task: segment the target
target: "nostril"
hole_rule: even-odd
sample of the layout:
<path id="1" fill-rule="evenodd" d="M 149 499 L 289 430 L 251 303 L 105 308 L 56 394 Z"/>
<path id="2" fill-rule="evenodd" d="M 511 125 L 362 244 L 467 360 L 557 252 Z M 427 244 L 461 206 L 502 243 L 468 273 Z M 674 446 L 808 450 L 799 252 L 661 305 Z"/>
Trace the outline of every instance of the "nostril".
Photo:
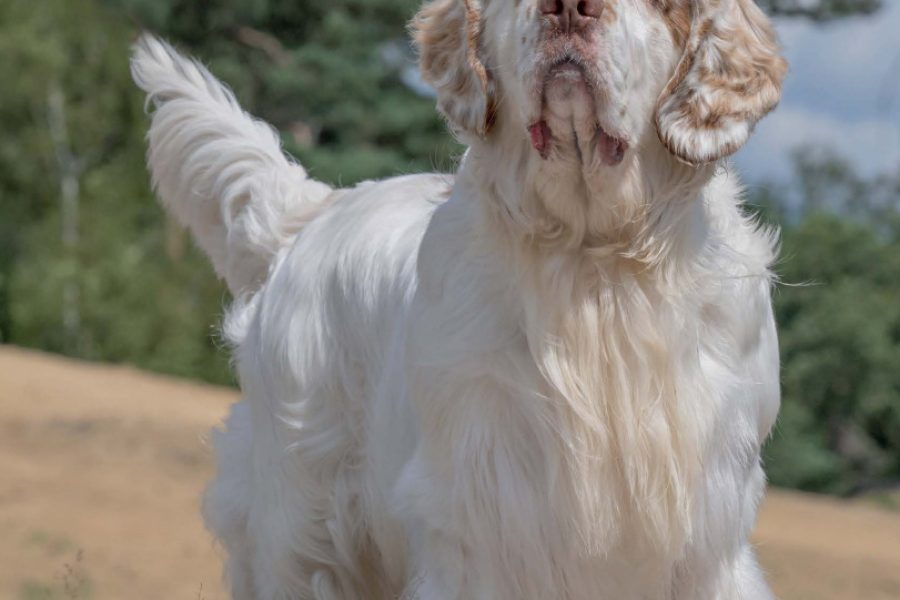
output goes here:
<path id="1" fill-rule="evenodd" d="M 563 0 L 541 0 L 539 5 L 540 13 L 547 15 L 561 15 L 564 9 L 564 4 Z"/>
<path id="2" fill-rule="evenodd" d="M 603 12 L 604 4 L 604 0 L 580 0 L 577 4 L 577 13 L 581 16 L 593 18 L 599 18 Z"/>

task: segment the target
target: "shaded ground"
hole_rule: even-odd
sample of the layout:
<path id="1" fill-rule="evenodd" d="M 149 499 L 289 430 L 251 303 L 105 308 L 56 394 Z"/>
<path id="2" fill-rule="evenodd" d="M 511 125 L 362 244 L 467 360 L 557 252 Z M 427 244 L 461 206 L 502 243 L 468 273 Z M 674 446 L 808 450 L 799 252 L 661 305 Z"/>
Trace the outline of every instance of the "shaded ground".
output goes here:
<path id="1" fill-rule="evenodd" d="M 219 421 L 237 394 L 228 390 L 151 375 L 131 369 L 84 363 L 7 347 L 0 347 L 0 599 L 22 600 L 103 599 L 116 600 L 227 600 L 220 582 L 220 556 L 202 526 L 199 514 L 200 493 L 213 468 L 205 438 L 210 427 Z M 772 584 L 782 600 L 900 600 L 900 512 L 773 490 L 765 504 L 755 538 Z"/>

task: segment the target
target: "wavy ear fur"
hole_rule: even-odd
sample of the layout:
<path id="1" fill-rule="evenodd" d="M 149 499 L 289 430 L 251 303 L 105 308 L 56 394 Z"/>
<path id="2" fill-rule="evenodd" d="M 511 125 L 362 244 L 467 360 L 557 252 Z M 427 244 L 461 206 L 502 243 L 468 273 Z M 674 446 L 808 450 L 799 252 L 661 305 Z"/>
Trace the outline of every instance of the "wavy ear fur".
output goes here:
<path id="1" fill-rule="evenodd" d="M 493 119 L 493 87 L 490 74 L 486 69 L 479 56 L 479 40 L 481 33 L 481 8 L 479 0 L 432 0 L 423 6 L 411 23 L 414 40 L 420 52 L 419 64 L 424 80 L 433 86 L 437 93 L 438 108 L 453 128 L 483 136 L 487 133 Z"/>
<path id="2" fill-rule="evenodd" d="M 774 108 L 780 99 L 782 81 L 787 71 L 787 62 L 781 57 L 775 34 L 767 18 L 752 0 L 698 0 L 691 2 L 691 25 L 683 55 L 672 78 L 664 90 L 657 104 L 656 125 L 660 140 L 680 160 L 695 166 L 714 161 L 735 152 L 746 142 L 757 121 Z"/>

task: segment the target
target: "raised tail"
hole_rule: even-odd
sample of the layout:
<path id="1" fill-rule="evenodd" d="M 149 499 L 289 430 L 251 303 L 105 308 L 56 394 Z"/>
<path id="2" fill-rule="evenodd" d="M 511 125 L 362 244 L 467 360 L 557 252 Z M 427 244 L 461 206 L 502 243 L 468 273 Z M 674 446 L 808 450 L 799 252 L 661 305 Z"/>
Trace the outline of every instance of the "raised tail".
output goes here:
<path id="1" fill-rule="evenodd" d="M 147 93 L 147 104 L 154 107 L 148 136 L 149 144 L 148 161 L 154 187 L 164 206 L 183 224 L 190 228 L 199 245 L 209 257 L 215 269 L 235 295 L 255 289 L 265 278 L 274 255 L 291 241 L 300 229 L 325 206 L 333 189 L 308 177 L 304 169 L 286 157 L 281 148 L 279 137 L 273 128 L 243 111 L 232 93 L 199 63 L 179 55 L 170 45 L 145 33 L 135 45 L 131 62 L 132 79 Z"/>

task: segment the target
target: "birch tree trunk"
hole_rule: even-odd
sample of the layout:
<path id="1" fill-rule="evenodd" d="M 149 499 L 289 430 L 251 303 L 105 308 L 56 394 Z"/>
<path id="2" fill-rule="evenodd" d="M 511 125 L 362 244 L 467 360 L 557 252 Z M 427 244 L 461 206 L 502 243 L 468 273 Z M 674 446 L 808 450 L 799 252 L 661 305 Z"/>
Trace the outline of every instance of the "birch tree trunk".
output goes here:
<path id="1" fill-rule="evenodd" d="M 79 266 L 78 261 L 80 180 L 83 166 L 71 150 L 65 108 L 65 96 L 59 82 L 52 82 L 48 94 L 48 124 L 57 162 L 60 190 L 61 237 L 66 275 L 62 293 L 62 318 L 66 351 L 75 353 L 78 349 L 80 336 L 80 313 Z"/>

